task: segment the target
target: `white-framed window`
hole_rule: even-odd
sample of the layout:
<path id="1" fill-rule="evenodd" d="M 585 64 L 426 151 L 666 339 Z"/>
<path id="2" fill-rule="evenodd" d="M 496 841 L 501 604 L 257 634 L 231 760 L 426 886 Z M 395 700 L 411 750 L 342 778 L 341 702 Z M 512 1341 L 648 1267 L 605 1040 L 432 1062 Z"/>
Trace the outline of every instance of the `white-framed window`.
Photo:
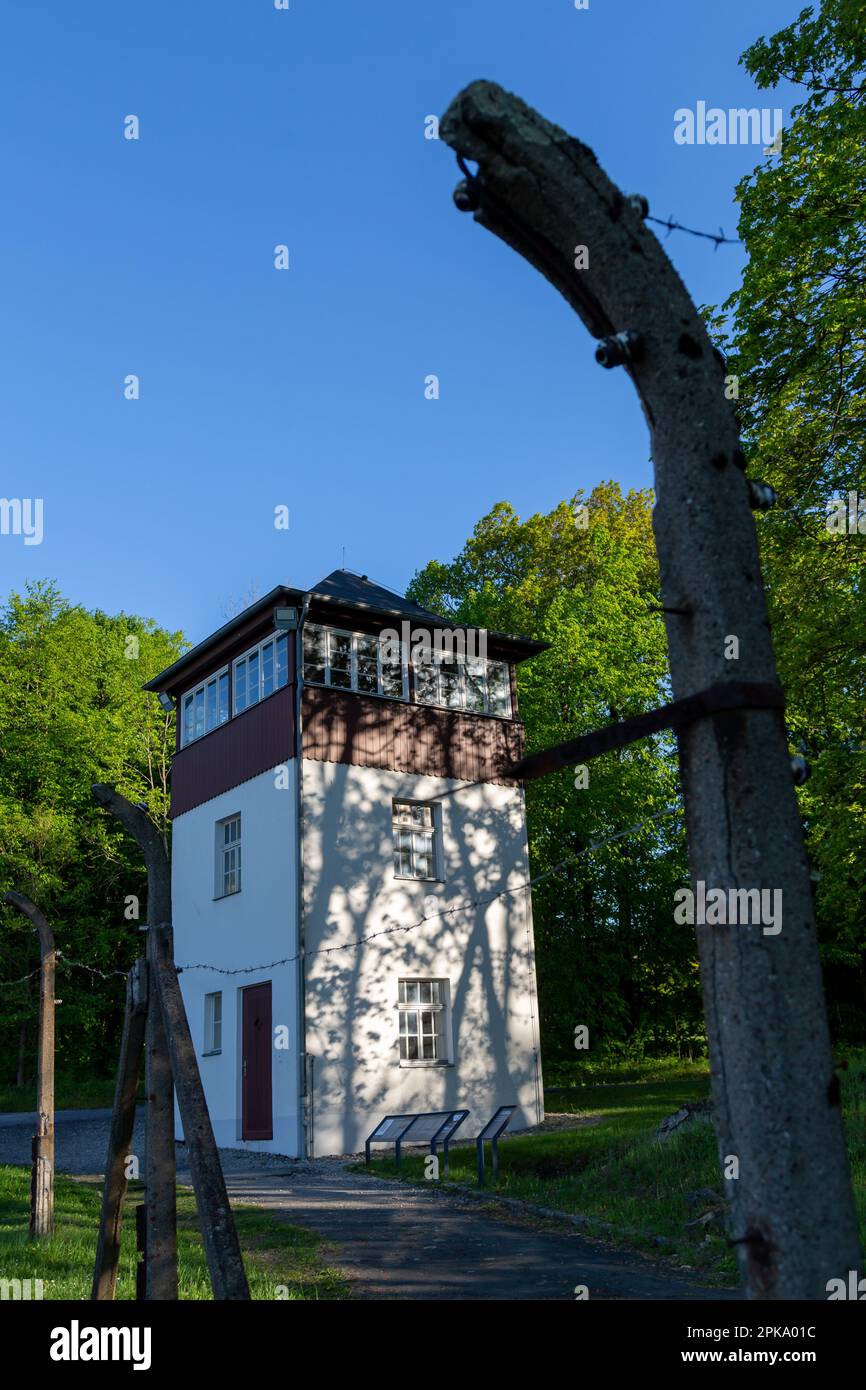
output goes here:
<path id="1" fill-rule="evenodd" d="M 441 1065 L 450 1061 L 450 1030 L 448 981 L 436 979 L 400 979 L 398 985 L 399 1053 L 401 1065 Z"/>
<path id="2" fill-rule="evenodd" d="M 304 629 L 304 678 L 306 683 L 399 699 L 408 700 L 408 671 L 403 644 L 383 642 L 378 635 L 307 624 Z M 399 646 L 399 653 L 392 648 Z"/>
<path id="3" fill-rule="evenodd" d="M 416 699 L 419 703 L 510 718 L 512 714 L 509 667 L 507 662 L 450 652 L 415 649 L 413 654 Z"/>
<path id="4" fill-rule="evenodd" d="M 428 803 L 394 799 L 392 806 L 394 869 L 395 877 L 420 880 L 435 880 L 440 878 L 441 850 L 438 815 L 439 807 Z"/>
<path id="5" fill-rule="evenodd" d="M 233 714 L 240 714 L 288 683 L 288 646 L 286 633 L 279 633 L 270 637 L 233 662 Z"/>
<path id="6" fill-rule="evenodd" d="M 510 670 L 507 662 L 488 660 L 486 664 L 487 690 L 487 702 L 486 709 L 488 713 L 502 717 L 510 718 L 512 714 Z"/>
<path id="7" fill-rule="evenodd" d="M 220 670 L 183 696 L 181 702 L 181 746 L 185 746 L 227 721 L 229 717 L 229 676 L 227 667 Z"/>
<path id="8" fill-rule="evenodd" d="M 204 1041 L 203 1054 L 210 1055 L 221 1052 L 222 1006 L 222 991 L 205 994 L 204 1003 Z"/>
<path id="9" fill-rule="evenodd" d="M 241 891 L 241 815 L 237 814 L 216 822 L 216 887 L 215 896 L 218 898 L 230 896 Z"/>

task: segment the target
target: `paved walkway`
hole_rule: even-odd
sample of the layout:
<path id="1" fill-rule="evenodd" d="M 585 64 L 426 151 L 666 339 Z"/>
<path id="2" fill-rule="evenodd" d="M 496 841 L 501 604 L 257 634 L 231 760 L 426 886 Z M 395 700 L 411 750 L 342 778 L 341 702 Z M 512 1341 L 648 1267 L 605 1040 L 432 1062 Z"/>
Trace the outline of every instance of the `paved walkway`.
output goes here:
<path id="1" fill-rule="evenodd" d="M 226 1174 L 231 1199 L 264 1206 L 280 1217 L 319 1233 L 335 1246 L 334 1263 L 352 1280 L 361 1299 L 419 1300 L 574 1300 L 576 1284 L 587 1285 L 590 1299 L 701 1300 L 735 1297 L 732 1293 L 693 1285 L 649 1259 L 590 1240 L 560 1224 L 515 1216 L 514 1212 L 434 1188 L 417 1188 L 347 1170 L 339 1159 L 287 1164 L 285 1170 Z"/>
<path id="2" fill-rule="evenodd" d="M 689 1300 L 731 1299 L 734 1293 L 702 1287 L 653 1260 L 591 1240 L 563 1224 L 526 1216 L 430 1185 L 416 1188 L 348 1169 L 342 1159 L 322 1159 L 306 1162 L 225 1149 L 221 1154 L 229 1193 L 233 1200 L 267 1207 L 275 1216 L 319 1233 L 335 1247 L 332 1262 L 348 1276 L 359 1299 L 416 1300 L 574 1300 L 576 1285 L 587 1285 L 590 1299 Z M 110 1112 L 65 1112 L 56 1129 L 56 1165 L 60 1173 L 100 1175 L 104 1168 Z M 29 1165 L 33 1115 L 4 1115 L 0 1127 L 0 1163 Z M 143 1113 L 137 1117 L 132 1152 L 144 1154 Z M 190 1182 L 184 1149 L 178 1146 L 178 1177 Z"/>

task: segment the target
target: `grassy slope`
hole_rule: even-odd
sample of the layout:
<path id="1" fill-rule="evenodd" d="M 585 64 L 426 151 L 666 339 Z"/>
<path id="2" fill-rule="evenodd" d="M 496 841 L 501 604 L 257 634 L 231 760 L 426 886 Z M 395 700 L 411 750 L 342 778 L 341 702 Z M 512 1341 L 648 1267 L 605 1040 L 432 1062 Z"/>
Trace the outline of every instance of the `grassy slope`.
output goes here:
<path id="1" fill-rule="evenodd" d="M 500 1194 L 591 1218 L 589 1230 L 608 1237 L 604 1222 L 629 1230 L 628 1244 L 651 1247 L 658 1235 L 674 1242 L 670 1252 L 680 1264 L 733 1280 L 736 1262 L 721 1228 L 689 1225 L 713 1206 L 711 1198 L 690 1202 L 686 1195 L 704 1188 L 723 1194 L 713 1128 L 700 1122 L 661 1143 L 651 1137 L 659 1122 L 686 1101 L 704 1098 L 709 1092 L 709 1075 L 688 1063 L 682 1068 L 647 1064 L 646 1080 L 585 1085 L 568 1097 L 561 1093 L 548 1097 L 547 1112 L 571 1112 L 603 1118 L 599 1124 L 580 1129 L 516 1138 L 500 1144 Z M 852 1054 L 842 1077 L 843 1103 L 851 1167 L 862 1227 L 866 1232 L 866 1079 L 866 1054 Z M 452 1149 L 450 1175 L 452 1181 L 475 1183 L 475 1146 Z M 402 1176 L 412 1181 L 423 1180 L 423 1158 L 405 1157 Z M 394 1175 L 393 1161 L 380 1158 L 371 1166 L 382 1175 Z M 626 1074 L 641 1070 L 631 1063 Z"/>
<path id="2" fill-rule="evenodd" d="M 21 1167 L 0 1167 L 0 1270 L 3 1278 L 43 1279 L 45 1299 L 90 1299 L 100 1205 L 100 1185 L 57 1176 L 55 1186 L 55 1234 L 50 1242 L 36 1244 L 28 1238 L 29 1171 Z M 270 1213 L 251 1207 L 233 1208 L 253 1299 L 344 1299 L 350 1297 L 346 1282 L 323 1262 L 322 1242 L 316 1235 L 273 1218 Z M 189 1192 L 178 1191 L 178 1242 L 180 1298 L 206 1301 L 212 1297 L 193 1197 Z M 121 1267 L 117 1291 L 118 1300 L 135 1298 L 135 1204 L 141 1200 L 141 1183 L 130 1183 L 122 1240 Z"/>

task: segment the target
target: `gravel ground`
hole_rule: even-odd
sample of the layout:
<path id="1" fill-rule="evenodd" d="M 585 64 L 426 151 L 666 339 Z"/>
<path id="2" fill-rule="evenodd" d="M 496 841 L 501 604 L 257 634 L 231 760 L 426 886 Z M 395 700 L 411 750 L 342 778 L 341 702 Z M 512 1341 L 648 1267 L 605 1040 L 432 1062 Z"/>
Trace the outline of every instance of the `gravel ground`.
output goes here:
<path id="1" fill-rule="evenodd" d="M 110 1125 L 110 1112 L 106 1110 L 58 1111 L 55 1118 L 55 1161 L 57 1171 L 75 1175 L 95 1175 L 104 1171 Z M 29 1164 L 31 1158 L 30 1141 L 34 1131 L 35 1115 L 0 1115 L 0 1163 Z M 248 1172 L 292 1165 L 297 1169 L 297 1162 L 280 1155 L 225 1149 L 220 1152 L 225 1172 Z M 535 1127 L 534 1132 L 576 1128 L 598 1123 L 600 1117 L 565 1114 L 547 1114 L 543 1125 Z M 138 1107 L 131 1149 L 143 1161 L 145 1147 L 144 1108 Z M 178 1170 L 188 1173 L 184 1144 L 178 1146 Z M 505 1134 L 500 1142 L 521 1136 Z M 346 1159 L 358 1156 L 346 1155 Z"/>
<path id="2" fill-rule="evenodd" d="M 98 1175 L 104 1172 L 110 1128 L 110 1111 L 57 1112 L 55 1127 L 55 1166 L 57 1171 L 73 1175 Z M 31 1143 L 35 1117 L 31 1115 L 19 1116 L 5 1115 L 0 1130 L 0 1164 L 29 1165 L 31 1160 Z M 283 1168 L 292 1161 L 284 1156 L 232 1150 L 220 1150 L 225 1173 L 269 1170 L 274 1167 Z M 138 1107 L 130 1151 L 138 1156 L 143 1171 L 146 1145 L 144 1110 Z M 177 1144 L 178 1173 L 182 1180 L 190 1180 L 184 1144 Z"/>
<path id="3" fill-rule="evenodd" d="M 72 1111 L 58 1112 L 55 1118 L 55 1166 L 57 1171 L 75 1175 L 104 1173 L 110 1127 L 110 1110 L 77 1112 Z M 30 1115 L 20 1117 L 5 1115 L 0 1130 L 0 1164 L 29 1165 L 31 1160 L 31 1140 L 34 1130 L 34 1117 Z M 144 1113 L 140 1107 L 136 1113 L 131 1152 L 144 1156 L 145 1138 Z"/>

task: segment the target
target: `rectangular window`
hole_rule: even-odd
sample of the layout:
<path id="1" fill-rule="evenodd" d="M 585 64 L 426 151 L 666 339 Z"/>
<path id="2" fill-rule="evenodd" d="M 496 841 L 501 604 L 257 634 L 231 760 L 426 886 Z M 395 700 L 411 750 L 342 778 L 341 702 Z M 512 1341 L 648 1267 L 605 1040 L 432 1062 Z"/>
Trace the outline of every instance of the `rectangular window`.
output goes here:
<path id="1" fill-rule="evenodd" d="M 481 713 L 485 712 L 486 686 L 485 679 L 488 675 L 489 669 L 494 663 L 489 663 L 479 657 L 466 658 L 464 670 L 465 688 L 465 707 L 470 710 Z"/>
<path id="2" fill-rule="evenodd" d="M 443 658 L 439 664 L 440 696 L 440 702 L 448 708 L 461 709 L 465 706 L 465 694 L 463 682 L 463 668 L 464 664 L 458 656 L 448 656 Z"/>
<path id="3" fill-rule="evenodd" d="M 273 693 L 275 686 L 274 642 L 269 642 L 262 649 L 261 659 L 262 663 L 261 676 L 261 693 L 263 698 Z"/>
<path id="4" fill-rule="evenodd" d="M 404 659 L 402 643 L 394 643 L 393 647 L 386 643 L 379 642 L 378 647 L 380 693 L 391 698 L 408 699 L 408 669 Z"/>
<path id="5" fill-rule="evenodd" d="M 420 703 L 470 711 L 507 718 L 511 718 L 510 677 L 509 666 L 507 662 L 463 655 L 457 652 L 444 652 L 417 649 L 413 650 L 416 701 Z"/>
<path id="6" fill-rule="evenodd" d="M 320 684 L 327 684 L 326 633 L 324 628 L 307 624 L 304 629 L 303 637 L 304 647 L 304 679 L 307 683 Z"/>
<path id="7" fill-rule="evenodd" d="M 241 888 L 241 815 L 236 815 L 216 823 L 217 851 L 216 874 L 216 898 L 224 897 L 240 892 Z"/>
<path id="8" fill-rule="evenodd" d="M 398 699 L 408 700 L 408 675 L 402 644 L 384 642 L 376 634 L 356 633 L 308 624 L 304 630 L 304 679 L 307 684 L 315 684 Z"/>
<path id="9" fill-rule="evenodd" d="M 181 698 L 181 746 L 185 746 L 228 721 L 228 669 L 224 668 Z"/>
<path id="10" fill-rule="evenodd" d="M 438 668 L 433 661 L 431 653 L 421 652 L 416 650 L 414 656 L 414 669 L 416 700 L 420 703 L 432 705 L 439 704 L 439 681 Z"/>
<path id="11" fill-rule="evenodd" d="M 277 638 L 276 645 L 276 688 L 281 688 L 288 683 L 288 640 L 287 635 L 283 634 Z"/>
<path id="12" fill-rule="evenodd" d="M 330 683 L 334 687 L 352 689 L 352 652 L 353 640 L 351 635 L 333 630 L 327 632 L 329 673 Z"/>
<path id="13" fill-rule="evenodd" d="M 222 992 L 213 992 L 205 995 L 204 1034 L 204 1046 L 203 1051 L 205 1055 L 221 1052 L 222 998 Z"/>
<path id="14" fill-rule="evenodd" d="M 505 717 L 510 717 L 511 711 L 510 673 L 507 663 L 498 661 L 487 661 L 487 669 L 488 713 Z"/>
<path id="15" fill-rule="evenodd" d="M 234 714 L 241 713 L 288 683 L 288 658 L 287 637 L 284 632 L 270 637 L 256 648 L 234 661 Z"/>
<path id="16" fill-rule="evenodd" d="M 394 799 L 392 813 L 395 877 L 425 880 L 436 880 L 439 876 L 440 847 L 438 841 L 436 807 L 429 804 Z"/>
<path id="17" fill-rule="evenodd" d="M 404 979 L 399 981 L 398 1009 L 399 1021 L 399 1047 L 401 1063 L 439 1064 L 449 1062 L 449 1027 L 447 1003 L 448 988 L 447 981 L 426 979 Z"/>
<path id="18" fill-rule="evenodd" d="M 356 687 L 359 692 L 379 694 L 379 668 L 378 657 L 379 643 L 376 635 L 358 635 L 356 642 L 356 650 L 357 670 Z"/>

